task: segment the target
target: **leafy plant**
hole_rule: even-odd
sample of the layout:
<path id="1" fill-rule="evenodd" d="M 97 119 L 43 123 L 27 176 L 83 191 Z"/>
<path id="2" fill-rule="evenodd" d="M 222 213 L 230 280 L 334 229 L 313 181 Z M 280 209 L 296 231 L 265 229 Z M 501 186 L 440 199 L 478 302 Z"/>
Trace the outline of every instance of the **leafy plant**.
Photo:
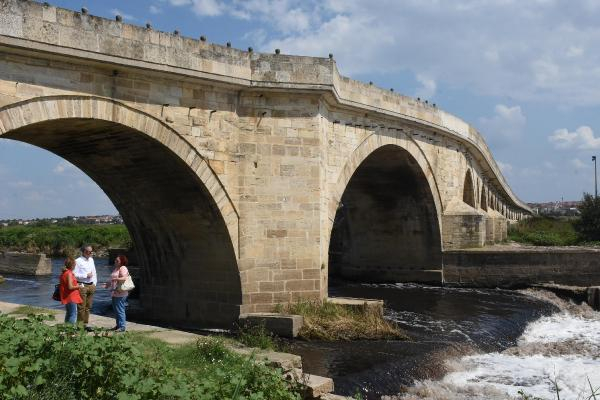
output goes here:
<path id="1" fill-rule="evenodd" d="M 231 353 L 219 341 L 201 342 L 195 345 L 171 347 L 162 342 L 130 334 L 114 335 L 99 331 L 91 335 L 71 325 L 49 326 L 43 323 L 48 316 L 38 315 L 19 320 L 0 314 L 0 399 L 25 399 L 66 400 L 93 399 L 105 400 L 194 399 L 202 400 L 217 399 L 262 399 L 285 400 L 299 399 L 298 388 L 284 380 L 280 371 L 255 363 L 250 359 Z"/>
<path id="2" fill-rule="evenodd" d="M 245 324 L 239 325 L 237 339 L 246 346 L 274 350 L 277 346 L 273 334 L 267 330 L 264 324 Z"/>

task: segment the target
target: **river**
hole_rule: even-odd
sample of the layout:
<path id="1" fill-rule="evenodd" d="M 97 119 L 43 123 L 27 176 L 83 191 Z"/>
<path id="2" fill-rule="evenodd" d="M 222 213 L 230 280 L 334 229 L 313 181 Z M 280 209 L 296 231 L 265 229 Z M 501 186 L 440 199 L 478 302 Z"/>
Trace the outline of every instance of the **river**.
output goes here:
<path id="1" fill-rule="evenodd" d="M 338 394 L 351 395 L 359 393 L 366 399 L 466 399 L 494 400 L 520 398 L 518 391 L 545 399 L 555 399 L 553 379 L 560 389 L 560 398 L 565 400 L 586 399 L 590 394 L 588 378 L 595 389 L 600 386 L 600 313 L 592 311 L 587 305 L 575 305 L 547 292 L 443 288 L 409 284 L 352 284 L 344 283 L 330 288 L 331 295 L 385 299 L 385 316 L 395 321 L 411 336 L 411 341 L 361 341 L 345 342 L 293 341 L 288 344 L 288 351 L 302 355 L 305 372 L 332 377 Z M 62 307 L 50 298 L 53 285 L 58 279 L 62 260 L 53 260 L 53 275 L 48 277 L 6 276 L 6 282 L 0 286 L 0 301 L 19 303 L 55 308 Z M 111 315 L 109 292 L 99 288 L 94 305 L 94 314 Z M 106 259 L 96 259 L 99 281 L 107 281 L 110 272 Z"/>
<path id="2" fill-rule="evenodd" d="M 58 282 L 64 259 L 52 259 L 52 274 L 47 276 L 4 275 L 6 282 L 0 285 L 0 301 L 57 309 L 64 309 L 64 306 L 51 298 L 54 286 Z M 112 310 L 110 294 L 109 290 L 98 288 L 94 297 L 94 301 L 91 313 L 103 315 L 111 315 Z M 99 282 L 106 282 L 110 280 L 110 274 L 112 269 L 108 264 L 108 258 L 94 258 Z"/>

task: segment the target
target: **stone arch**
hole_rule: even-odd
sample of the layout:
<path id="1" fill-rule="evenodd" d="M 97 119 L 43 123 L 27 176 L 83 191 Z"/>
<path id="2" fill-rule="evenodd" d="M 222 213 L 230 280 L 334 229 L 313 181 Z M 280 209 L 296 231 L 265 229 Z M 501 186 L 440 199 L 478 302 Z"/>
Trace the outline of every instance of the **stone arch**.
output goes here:
<path id="1" fill-rule="evenodd" d="M 470 169 L 467 169 L 465 176 L 463 187 L 463 202 L 476 209 L 475 198 L 475 194 L 472 176 Z"/>
<path id="2" fill-rule="evenodd" d="M 330 253 L 330 273 L 353 279 L 387 281 L 423 280 L 426 271 L 441 267 L 441 204 L 440 197 L 432 170 L 425 156 L 416 143 L 402 132 L 395 134 L 369 136 L 354 150 L 340 174 L 330 201 L 330 225 L 328 249 Z M 353 243 L 350 247 L 343 243 Z M 397 188 L 393 192 L 388 188 Z"/>
<path id="3" fill-rule="evenodd" d="M 238 214 L 233 203 L 210 165 L 182 135 L 160 120 L 139 110 L 116 101 L 94 96 L 50 96 L 29 99 L 0 108 L 0 137 L 23 141 L 51 151 L 78 166 L 103 189 L 122 215 L 129 230 L 142 265 L 140 292 L 143 306 L 148 307 L 157 318 L 181 324 L 226 324 L 235 320 L 239 314 L 242 299 L 240 275 L 237 263 L 238 245 Z M 172 293 L 173 298 L 165 298 L 166 292 Z"/>
<path id="4" fill-rule="evenodd" d="M 353 151 L 340 173 L 329 201 L 329 210 L 330 216 L 335 214 L 337 210 L 343 194 L 350 180 L 357 169 L 368 156 L 376 150 L 387 145 L 394 145 L 399 147 L 408 152 L 424 173 L 430 190 L 433 196 L 437 213 L 438 222 L 441 226 L 441 217 L 444 210 L 438 185 L 432 168 L 425 154 L 419 146 L 410 138 L 402 132 L 395 132 L 387 135 L 371 134 L 360 143 Z"/>

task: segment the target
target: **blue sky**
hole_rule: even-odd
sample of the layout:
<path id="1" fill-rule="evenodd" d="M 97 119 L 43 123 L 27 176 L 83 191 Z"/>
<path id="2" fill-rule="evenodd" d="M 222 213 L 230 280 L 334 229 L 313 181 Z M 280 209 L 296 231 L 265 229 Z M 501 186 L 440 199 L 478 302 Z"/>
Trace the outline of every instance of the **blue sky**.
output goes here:
<path id="1" fill-rule="evenodd" d="M 425 99 L 462 118 L 480 130 L 516 194 L 524 201 L 578 200 L 584 191 L 593 192 L 594 174 L 591 156 L 600 153 L 600 2 L 595 0 L 324 0 L 88 0 L 54 0 L 51 4 L 77 10 L 85 5 L 91 14 L 113 18 L 118 12 L 126 22 L 142 25 L 150 21 L 155 29 L 166 31 L 178 30 L 188 37 L 208 36 L 208 41 L 268 52 L 280 47 L 282 53 L 321 56 L 333 53 L 342 74 L 408 95 Z M 100 189 L 80 171 L 44 150 L 0 139 L 0 218 L 116 213 L 113 206 Z M 83 204 L 77 199 L 76 193 L 83 190 L 90 201 Z"/>

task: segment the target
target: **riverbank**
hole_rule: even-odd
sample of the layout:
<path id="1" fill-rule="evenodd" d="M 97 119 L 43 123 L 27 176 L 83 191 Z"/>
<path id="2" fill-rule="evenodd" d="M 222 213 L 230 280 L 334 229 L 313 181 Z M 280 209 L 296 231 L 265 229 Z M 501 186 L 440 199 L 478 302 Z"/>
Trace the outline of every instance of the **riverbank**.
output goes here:
<path id="1" fill-rule="evenodd" d="M 106 331 L 114 325 L 114 319 L 96 315 L 90 315 L 90 323 L 96 330 L 90 335 L 97 340 L 92 343 L 84 332 L 58 325 L 64 318 L 63 310 L 27 307 L 17 304 L 0 302 L 0 336 L 8 336 L 0 342 L 0 355 L 11 353 L 10 357 L 19 357 L 23 361 L 18 368 L 26 368 L 17 376 L 12 376 L 0 381 L 0 390 L 7 394 L 12 389 L 1 387 L 12 379 L 24 381 L 11 387 L 23 386 L 27 390 L 46 395 L 53 393 L 50 386 L 40 388 L 30 382 L 50 383 L 44 374 L 54 374 L 50 369 L 61 366 L 50 363 L 48 371 L 28 370 L 25 358 L 32 356 L 31 360 L 42 364 L 53 357 L 52 352 L 61 347 L 50 346 L 44 354 L 14 354 L 17 350 L 10 348 L 9 329 L 15 329 L 16 324 L 6 322 L 7 315 L 16 320 L 20 320 L 18 339 L 21 343 L 31 341 L 29 349 L 47 345 L 39 342 L 41 337 L 54 338 L 53 341 L 65 340 L 63 333 L 67 334 L 68 347 L 77 358 L 80 341 L 85 342 L 85 358 L 94 366 L 94 370 L 85 374 L 91 386 L 78 389 L 98 399 L 117 398 L 119 394 L 106 386 L 106 375 L 95 370 L 103 367 L 107 360 L 112 365 L 105 370 L 123 367 L 119 362 L 126 363 L 128 368 L 122 371 L 125 377 L 138 373 L 146 376 L 141 382 L 142 375 L 130 383 L 126 395 L 139 399 L 153 399 L 163 395 L 175 399 L 202 398 L 211 399 L 234 398 L 275 399 L 288 400 L 304 398 L 329 398 L 327 392 L 333 390 L 333 382 L 329 379 L 302 373 L 300 357 L 290 354 L 247 348 L 234 341 L 137 323 L 128 322 L 128 333 L 121 335 Z M 45 322 L 43 317 L 26 316 L 21 313 L 49 314 L 53 317 Z M 61 399 L 69 399 L 69 387 L 62 387 Z M 119 390 L 128 387 L 126 383 L 120 381 L 120 385 L 112 385 Z M 37 372 L 36 378 L 28 380 L 27 372 Z M 70 365 L 76 373 L 81 362 L 75 362 Z M 155 376 L 152 368 L 158 368 L 157 372 L 164 376 Z M 113 374 L 115 379 L 125 379 L 118 374 Z M 102 384 L 95 382 L 94 378 L 102 378 Z M 108 354 L 106 349 L 111 349 L 115 354 Z M 39 375 L 45 380 L 39 382 Z M 27 331 L 32 332 L 29 338 Z M 4 374 L 9 372 L 0 370 Z"/>
<path id="2" fill-rule="evenodd" d="M 106 256 L 109 247 L 131 248 L 131 240 L 125 225 L 113 224 L 107 225 L 36 225 L 0 227 L 0 249 L 31 253 L 42 253 L 52 257 L 76 256 L 81 246 L 88 243 L 93 246 L 97 256 Z"/>

